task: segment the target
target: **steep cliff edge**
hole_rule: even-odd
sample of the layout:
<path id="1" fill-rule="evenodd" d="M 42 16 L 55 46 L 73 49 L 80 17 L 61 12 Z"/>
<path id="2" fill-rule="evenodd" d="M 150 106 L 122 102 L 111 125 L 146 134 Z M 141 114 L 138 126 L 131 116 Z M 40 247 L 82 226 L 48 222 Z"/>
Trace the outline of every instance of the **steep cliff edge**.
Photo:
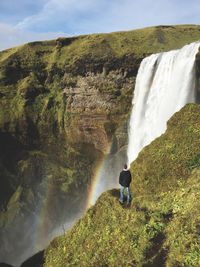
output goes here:
<path id="1" fill-rule="evenodd" d="M 15 262 L 17 251 L 25 251 L 28 243 L 32 244 L 30 249 L 34 248 L 36 242 L 42 244 L 48 232 L 52 231 L 56 225 L 61 225 L 66 221 L 85 208 L 88 186 L 94 175 L 96 167 L 104 156 L 109 153 L 113 156 L 117 153 L 121 153 L 123 158 L 127 143 L 126 123 L 130 111 L 135 79 L 140 62 L 147 54 L 179 48 L 185 44 L 198 40 L 200 36 L 200 26 L 184 25 L 186 26 L 161 26 L 132 31 L 107 34 L 98 34 L 68 38 L 60 38 L 56 40 L 45 42 L 35 42 L 19 47 L 0 52 L 0 197 L 0 230 L 2 246 L 0 257 L 3 260 L 11 260 L 11 263 Z M 37 242 L 34 234 L 37 230 Z M 13 240 L 21 240 L 16 244 Z M 22 230 L 26 230 L 26 236 Z"/>
<path id="2" fill-rule="evenodd" d="M 199 243 L 199 203 L 200 193 L 199 188 L 200 170 L 200 155 L 199 151 L 200 139 L 200 106 L 195 104 L 188 104 L 170 119 L 166 133 L 154 141 L 141 152 L 136 160 L 131 166 L 133 181 L 131 188 L 133 199 L 130 208 L 122 207 L 118 201 L 119 191 L 114 189 L 101 195 L 97 202 L 71 230 L 64 235 L 53 240 L 45 253 L 45 267 L 53 266 L 57 267 L 70 266 L 152 266 L 198 266 L 200 262 Z"/>

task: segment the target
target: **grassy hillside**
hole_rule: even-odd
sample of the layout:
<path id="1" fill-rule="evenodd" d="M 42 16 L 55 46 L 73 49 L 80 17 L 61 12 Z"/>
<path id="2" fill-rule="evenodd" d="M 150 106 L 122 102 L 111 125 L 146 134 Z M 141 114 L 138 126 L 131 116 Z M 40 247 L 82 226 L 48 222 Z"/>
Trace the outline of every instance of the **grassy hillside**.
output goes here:
<path id="1" fill-rule="evenodd" d="M 105 57 L 110 56 L 120 57 L 130 53 L 139 56 L 143 56 L 143 55 L 162 51 L 166 51 L 179 48 L 185 44 L 200 40 L 200 25 L 178 25 L 176 26 L 158 26 L 124 32 L 117 32 L 106 34 L 99 34 L 85 35 L 68 38 L 59 38 L 55 40 L 43 42 L 35 42 L 4 51 L 0 53 L 0 62 L 4 62 L 12 56 L 17 55 L 27 64 L 27 58 L 31 59 L 30 65 L 38 59 L 42 60 L 49 68 L 51 64 L 56 62 L 60 66 L 66 65 L 71 66 L 77 64 L 79 59 L 84 58 L 88 56 L 97 62 Z"/>
<path id="2" fill-rule="evenodd" d="M 118 203 L 119 194 L 118 190 L 112 190 L 102 194 L 95 205 L 89 209 L 85 216 L 66 234 L 52 241 L 45 254 L 45 267 L 84 266 L 150 266 L 158 267 L 165 266 L 200 266 L 199 214 L 200 204 L 200 193 L 199 189 L 200 173 L 200 155 L 198 149 L 200 145 L 200 106 L 195 104 L 189 104 L 171 118 L 168 124 L 167 132 L 153 142 L 141 152 L 138 158 L 131 166 L 133 181 L 131 188 L 133 195 L 133 200 L 130 208 L 123 207 Z"/>
<path id="3" fill-rule="evenodd" d="M 150 146 L 145 147 L 140 153 L 138 159 L 132 163 L 131 170 L 134 175 L 134 181 L 132 187 L 135 196 L 143 196 L 144 200 L 150 201 L 152 197 L 154 198 L 157 192 L 163 192 L 171 190 L 177 186 L 177 182 L 185 180 L 190 174 L 193 169 L 199 166 L 200 162 L 200 152 L 199 148 L 200 142 L 199 138 L 200 132 L 200 113 L 199 115 L 200 106 L 190 104 L 174 115 L 168 122 L 168 127 L 166 133 L 152 142 Z"/>
<path id="4" fill-rule="evenodd" d="M 48 221 L 49 231 L 54 228 L 56 224 L 61 225 L 72 209 L 78 211 L 84 203 L 87 187 L 94 175 L 95 169 L 99 162 L 105 155 L 113 141 L 112 155 L 125 151 L 126 147 L 127 134 L 125 124 L 130 111 L 136 75 L 141 61 L 148 54 L 179 48 L 186 44 L 200 39 L 200 26 L 194 25 L 182 25 L 180 26 L 160 26 L 125 32 L 87 35 L 41 42 L 34 42 L 0 52 L 0 230 L 2 246 L 0 257 L 6 261 L 11 259 L 12 251 L 17 253 L 18 245 L 23 252 L 27 247 L 28 235 L 24 237 L 23 225 L 29 226 L 28 218 L 32 219 L 38 211 L 38 207 L 45 204 L 46 192 L 51 197 L 54 204 L 48 208 Z M 14 244 L 13 239 L 16 235 L 22 242 Z M 200 61 L 197 61 L 197 69 L 199 70 Z M 19 223 L 22 227 L 15 229 Z M 70 203 L 67 208 L 64 203 Z M 13 244 L 11 248 L 6 243 Z M 147 189 L 143 188 L 145 194 Z M 23 242 L 23 238 L 27 239 Z"/>
<path id="5" fill-rule="evenodd" d="M 24 113 L 28 113 L 36 121 L 42 121 L 44 117 L 53 117 L 59 127 L 62 127 L 64 110 L 66 106 L 66 102 L 63 98 L 63 89 L 76 88 L 79 81 L 79 75 L 84 76 L 91 72 L 95 74 L 102 73 L 108 78 L 104 81 L 97 76 L 95 81 L 90 79 L 87 86 L 94 86 L 102 93 L 121 94 L 118 98 L 118 103 L 122 102 L 130 108 L 132 92 L 134 87 L 132 85 L 131 90 L 123 92 L 122 89 L 125 85 L 127 77 L 135 78 L 141 60 L 148 54 L 179 48 L 188 43 L 200 40 L 200 26 L 196 25 L 180 25 L 178 26 L 160 26 L 147 28 L 125 32 L 118 32 L 107 34 L 100 34 L 86 35 L 69 38 L 60 38 L 56 40 L 40 42 L 34 42 L 0 52 L 0 102 L 1 106 L 0 115 L 0 126 L 2 129 L 5 125 L 11 132 L 15 131 L 17 121 L 23 117 Z M 52 124 L 51 119 L 48 118 L 48 123 Z M 47 115 L 45 109 L 49 109 Z M 114 74 L 109 73 L 116 70 Z M 102 108 L 101 112 L 105 112 Z"/>
<path id="6" fill-rule="evenodd" d="M 107 34 L 100 34 L 86 35 L 69 38 L 60 38 L 56 40 L 40 42 L 34 42 L 0 52 L 0 102 L 1 106 L 0 115 L 0 126 L 4 127 L 6 123 L 11 128 L 10 131 L 14 131 L 16 126 L 16 121 L 22 117 L 27 110 L 30 116 L 34 116 L 34 121 L 42 120 L 41 115 L 46 116 L 45 112 L 47 108 L 51 114 L 60 126 L 62 126 L 64 109 L 66 102 L 63 98 L 63 89 L 76 88 L 79 75 L 84 76 L 90 72 L 95 74 L 104 73 L 104 79 L 108 75 L 108 79 L 104 82 L 97 76 L 96 83 L 92 80 L 88 81 L 88 86 L 94 86 L 98 88 L 102 94 L 110 92 L 112 94 L 121 93 L 116 91 L 122 89 L 125 83 L 124 78 L 136 76 L 139 65 L 144 56 L 162 51 L 166 51 L 179 48 L 188 43 L 200 40 L 200 26 L 196 25 L 180 25 L 178 26 L 160 26 L 147 28 L 125 32 L 118 32 Z M 131 98 L 126 99 L 125 95 L 122 91 L 118 102 L 124 101 L 130 108 L 131 104 Z M 133 86 L 128 92 L 128 95 L 132 95 Z M 111 76 L 107 74 L 113 71 L 118 71 Z M 116 77 L 117 74 L 123 76 L 121 77 Z M 113 83 L 113 78 L 118 81 Z"/>

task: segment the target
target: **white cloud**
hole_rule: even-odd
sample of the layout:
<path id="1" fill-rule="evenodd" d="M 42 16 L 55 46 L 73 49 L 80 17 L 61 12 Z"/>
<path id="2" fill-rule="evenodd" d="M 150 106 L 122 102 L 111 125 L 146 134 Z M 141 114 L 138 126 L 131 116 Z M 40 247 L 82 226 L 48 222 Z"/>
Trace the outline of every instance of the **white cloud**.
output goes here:
<path id="1" fill-rule="evenodd" d="M 0 50 L 2 50 L 26 43 L 28 42 L 40 40 L 45 40 L 54 39 L 61 36 L 66 36 L 66 34 L 61 32 L 53 32 L 37 33 L 29 31 L 19 29 L 11 25 L 7 24 L 0 23 Z"/>
<path id="2" fill-rule="evenodd" d="M 77 22 L 77 25 L 82 22 L 82 16 L 87 15 L 87 20 L 90 20 L 90 17 L 92 17 L 92 13 L 97 11 L 97 9 L 101 7 L 105 0 L 101 1 L 97 0 L 86 0 L 82 1 L 74 0 L 49 0 L 43 7 L 41 11 L 34 15 L 26 18 L 17 24 L 17 27 L 21 29 L 35 29 L 39 31 L 40 29 L 44 29 L 50 26 L 50 27 L 55 28 L 59 27 L 61 28 L 66 26 L 68 29 L 68 25 L 72 27 L 72 28 L 77 26 L 72 24 Z"/>
<path id="3" fill-rule="evenodd" d="M 32 15 L 38 13 L 44 5 L 48 0 L 19 0 L 15 1 L 11 0 L 1 0 L 0 3 L 0 22 L 3 23 L 15 24 L 27 17 Z"/>
<path id="4" fill-rule="evenodd" d="M 197 24 L 200 22 L 199 17 L 200 9 L 199 0 L 192 0 L 188 1 L 184 0 L 140 0 L 136 1 L 130 0 L 117 0 L 111 7 L 108 14 L 107 12 L 103 17 L 98 25 L 104 26 L 100 28 L 101 32 L 103 27 L 105 27 L 106 31 L 115 31 L 133 29 L 149 26 L 165 24 Z"/>
<path id="5" fill-rule="evenodd" d="M 74 32 L 82 33 L 95 32 L 106 32 L 115 30 L 130 29 L 147 26 L 162 24 L 189 23 L 198 23 L 200 9 L 199 0 L 190 0 L 190 2 L 183 0 L 134 0 L 113 0 L 109 1 L 103 0 L 81 0 L 83 1 L 75 0 L 48 0 L 41 10 L 35 15 L 27 17 L 16 26 L 22 29 L 29 29 L 38 31 L 42 30 L 45 31 L 50 28 L 51 30 L 56 31 L 60 30 L 69 32 L 70 34 L 74 34 Z"/>
<path id="6" fill-rule="evenodd" d="M 34 12 L 27 11 L 27 16 L 24 16 L 25 8 L 23 8 L 23 18 L 14 26 L 11 25 L 12 21 L 7 24 L 1 24 L 0 29 L 0 49 L 16 45 L 33 40 L 55 38 L 60 35 L 66 35 L 65 32 L 69 35 L 82 34 L 100 32 L 106 32 L 132 29 L 155 25 L 168 24 L 198 24 L 200 9 L 199 0 L 119 0 L 60 0 L 37 0 L 37 8 L 34 6 Z M 27 0 L 26 7 L 28 2 L 33 4 L 34 0 Z M 24 0 L 18 0 L 25 4 Z M 1 0 L 4 1 L 12 1 L 10 0 Z"/>

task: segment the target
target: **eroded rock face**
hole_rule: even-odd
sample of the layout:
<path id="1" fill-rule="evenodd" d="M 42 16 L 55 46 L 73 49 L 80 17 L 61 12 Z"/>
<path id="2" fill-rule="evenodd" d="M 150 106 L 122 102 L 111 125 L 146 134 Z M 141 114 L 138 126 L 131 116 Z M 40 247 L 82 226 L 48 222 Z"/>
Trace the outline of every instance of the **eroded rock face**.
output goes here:
<path id="1" fill-rule="evenodd" d="M 109 137 L 107 133 L 104 125 L 109 122 L 108 118 L 104 115 L 100 115 L 96 114 L 98 115 L 80 115 L 78 119 L 72 126 L 70 130 L 68 135 L 70 143 L 75 144 L 90 144 L 92 145 L 98 150 L 105 154 L 107 153 L 107 149 L 111 141 L 111 137 Z"/>
<path id="2" fill-rule="evenodd" d="M 118 113 L 123 114 L 127 107 L 121 107 L 119 100 L 121 95 L 131 96 L 134 84 L 134 77 L 130 78 L 126 78 L 120 73 L 116 71 L 112 71 L 105 77 L 103 73 L 101 74 L 87 73 L 87 76 L 85 77 L 78 76 L 75 84 L 64 89 L 64 94 L 66 98 L 66 108 L 68 112 L 76 113 L 95 114 L 114 114 Z"/>
<path id="3" fill-rule="evenodd" d="M 73 144 L 78 144 L 82 143 L 91 144 L 98 150 L 99 150 L 104 154 L 108 154 L 108 148 L 112 142 L 113 134 L 120 124 L 120 119 L 122 124 L 129 110 L 132 97 L 132 92 L 134 84 L 134 78 L 126 78 L 118 72 L 113 71 L 105 77 L 103 73 L 100 74 L 88 73 L 86 77 L 77 76 L 76 80 L 71 78 L 74 82 L 64 88 L 63 93 L 66 109 L 66 113 L 72 114 L 73 118 L 70 123 L 66 122 L 65 129 L 69 142 Z M 126 98 L 127 103 L 121 103 L 122 97 Z M 65 79 L 68 75 L 64 75 Z"/>

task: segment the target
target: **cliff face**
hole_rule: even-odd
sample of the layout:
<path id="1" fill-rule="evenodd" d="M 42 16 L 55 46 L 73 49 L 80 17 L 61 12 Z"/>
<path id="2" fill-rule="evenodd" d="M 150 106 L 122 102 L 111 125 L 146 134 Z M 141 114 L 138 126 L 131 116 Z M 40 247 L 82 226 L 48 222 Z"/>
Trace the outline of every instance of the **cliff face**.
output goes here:
<path id="1" fill-rule="evenodd" d="M 2 98 L 5 108 L 2 112 L 4 121 L 1 130 L 1 164 L 2 168 L 1 177 L 1 201 L 3 205 L 1 215 L 1 240 L 7 244 L 1 252 L 1 257 L 6 261 L 11 260 L 3 257 L 12 250 L 15 258 L 16 244 L 11 241 L 17 237 L 24 241 L 17 244 L 18 249 L 23 251 L 30 237 L 23 236 L 23 232 L 17 226 L 22 224 L 29 231 L 31 236 L 35 229 L 31 229 L 33 217 L 40 216 L 40 207 L 45 206 L 46 198 L 50 199 L 45 221 L 41 223 L 46 227 L 47 233 L 52 231 L 55 225 L 61 225 L 75 215 L 85 208 L 88 188 L 97 164 L 108 151 L 115 131 L 124 121 L 130 105 L 126 105 L 120 112 L 120 100 L 124 101 L 123 98 L 131 103 L 131 95 L 133 88 L 133 78 L 127 79 L 122 77 L 123 81 L 115 96 L 115 91 L 102 93 L 94 85 L 102 79 L 100 74 L 95 79 L 91 74 L 84 78 L 78 77 L 76 86 L 68 88 L 64 87 L 57 92 L 53 89 L 43 95 L 39 95 L 32 103 L 17 94 L 10 100 L 4 97 Z M 14 108 L 14 100 L 17 106 L 22 105 L 18 114 L 18 107 Z M 123 96 L 129 90 L 130 96 Z M 13 114 L 6 115 L 6 110 Z M 43 234 L 41 234 L 41 244 L 43 241 Z M 88 85 L 91 79 L 94 84 Z M 127 144 L 122 142 L 121 147 Z M 20 98 L 19 102 L 15 98 Z"/>
<path id="2" fill-rule="evenodd" d="M 133 182 L 131 186 L 132 198 L 131 207 L 122 206 L 119 202 L 119 190 L 108 191 L 101 195 L 96 204 L 88 210 L 84 217 L 78 221 L 71 230 L 64 235 L 53 240 L 45 252 L 45 262 L 43 266 L 53 266 L 57 267 L 66 266 L 169 266 L 199 266 L 200 260 L 199 241 L 199 201 L 200 157 L 199 151 L 200 139 L 200 106 L 196 104 L 189 104 L 170 119 L 166 133 L 154 141 L 141 152 L 136 160 L 131 166 L 131 171 L 133 175 Z"/>
<path id="3" fill-rule="evenodd" d="M 182 26 L 156 27 L 127 32 L 89 35 L 71 38 L 62 38 L 47 42 L 37 42 L 0 52 L 0 198 L 1 209 L 0 216 L 0 229 L 2 246 L 0 257 L 3 261 L 15 262 L 17 251 L 26 251 L 27 243 L 32 241 L 32 235 L 35 229 L 32 225 L 33 218 L 41 216 L 41 210 L 45 205 L 46 213 L 44 221 L 40 222 L 39 228 L 46 228 L 46 233 L 51 232 L 55 225 L 62 225 L 64 221 L 73 217 L 85 208 L 87 191 L 96 167 L 105 155 L 109 154 L 109 158 L 113 161 L 113 169 L 118 172 L 115 163 L 117 157 L 124 162 L 127 142 L 127 121 L 130 110 L 136 74 L 142 59 L 152 53 L 178 48 L 187 43 L 198 40 L 200 26 Z M 46 234 L 41 231 L 39 243 L 43 244 Z M 18 225 L 27 230 L 27 236 L 22 232 Z M 15 239 L 22 240 L 16 244 Z M 46 206 L 47 197 L 50 201 Z"/>

